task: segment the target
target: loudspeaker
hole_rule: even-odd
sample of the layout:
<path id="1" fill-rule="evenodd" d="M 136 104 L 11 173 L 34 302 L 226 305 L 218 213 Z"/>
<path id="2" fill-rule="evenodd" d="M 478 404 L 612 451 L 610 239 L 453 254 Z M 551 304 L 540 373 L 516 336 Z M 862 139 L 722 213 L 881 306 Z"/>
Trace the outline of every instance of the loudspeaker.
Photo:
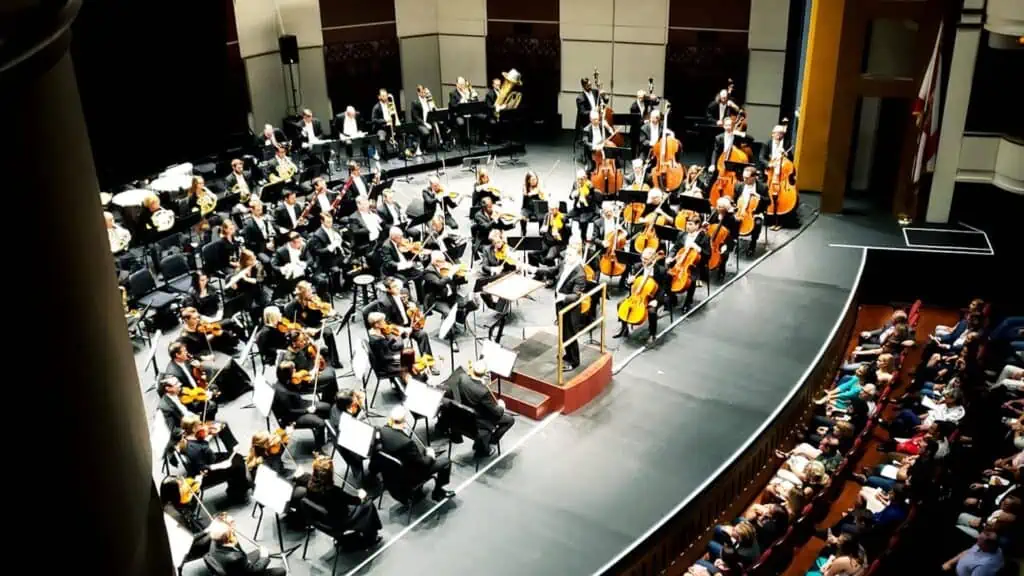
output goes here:
<path id="1" fill-rule="evenodd" d="M 299 62 L 299 53 L 297 39 L 296 35 L 285 35 L 279 37 L 279 50 L 282 64 L 291 64 Z"/>

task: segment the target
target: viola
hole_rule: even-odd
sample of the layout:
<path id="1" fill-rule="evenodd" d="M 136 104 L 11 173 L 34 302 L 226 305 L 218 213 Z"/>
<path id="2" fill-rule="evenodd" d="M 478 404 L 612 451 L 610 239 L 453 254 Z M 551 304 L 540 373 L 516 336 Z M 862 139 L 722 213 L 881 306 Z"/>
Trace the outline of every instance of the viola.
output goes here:
<path id="1" fill-rule="evenodd" d="M 309 344 L 306 349 L 307 352 L 311 358 L 317 358 L 317 348 L 313 344 Z M 326 360 L 322 354 L 320 354 L 318 362 L 318 370 L 323 371 L 326 367 Z"/>
<path id="2" fill-rule="evenodd" d="M 193 387 L 183 387 L 179 395 L 179 399 L 182 404 L 187 405 L 196 402 L 206 402 L 211 398 L 208 389 L 198 386 Z"/>
<path id="3" fill-rule="evenodd" d="M 700 260 L 701 255 L 696 246 L 685 246 L 677 252 L 673 266 L 669 271 L 671 277 L 670 292 L 680 292 L 688 289 L 693 281 L 691 270 Z"/>
<path id="4" fill-rule="evenodd" d="M 422 310 L 414 303 L 408 306 L 406 310 L 407 317 L 409 318 L 410 326 L 415 330 L 421 330 L 425 327 L 426 317 Z"/>
<path id="5" fill-rule="evenodd" d="M 194 496 L 198 494 L 201 487 L 201 476 L 193 478 L 187 477 L 178 479 L 179 497 L 179 504 L 183 506 L 192 502 Z"/>
<path id="6" fill-rule="evenodd" d="M 402 328 L 394 324 L 384 322 L 382 327 L 379 329 L 383 336 L 387 336 L 400 337 L 403 332 Z"/>
<path id="7" fill-rule="evenodd" d="M 207 389 L 209 386 L 205 372 L 201 365 L 197 362 L 193 362 L 191 367 L 193 380 L 195 381 L 197 387 Z"/>
<path id="8" fill-rule="evenodd" d="M 293 372 L 291 379 L 291 383 L 295 385 L 312 383 L 313 379 L 313 375 L 310 371 L 306 370 L 297 370 Z"/>
<path id="9" fill-rule="evenodd" d="M 321 312 L 323 314 L 331 314 L 333 311 L 333 307 L 328 303 L 323 301 L 314 294 L 309 300 L 304 303 L 305 307 L 315 311 Z"/>
<path id="10" fill-rule="evenodd" d="M 274 431 L 274 437 L 272 438 L 268 448 L 268 452 L 273 455 L 280 454 L 284 448 L 286 444 L 290 441 L 290 437 L 286 429 L 279 428 Z"/>
<path id="11" fill-rule="evenodd" d="M 657 282 L 653 276 L 646 277 L 641 273 L 633 280 L 630 295 L 619 303 L 617 313 L 620 320 L 630 325 L 642 324 L 648 317 L 648 306 L 651 298 L 656 294 L 658 287 Z M 655 262 L 664 256 L 664 252 L 659 252 Z"/>

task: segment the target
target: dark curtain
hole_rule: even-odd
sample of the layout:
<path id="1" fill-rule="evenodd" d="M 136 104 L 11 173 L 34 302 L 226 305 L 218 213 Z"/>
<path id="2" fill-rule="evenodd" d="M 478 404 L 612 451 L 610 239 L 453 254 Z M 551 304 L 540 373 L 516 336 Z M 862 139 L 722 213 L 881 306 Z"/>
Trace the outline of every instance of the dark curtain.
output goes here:
<path id="1" fill-rule="evenodd" d="M 745 83 L 747 76 L 748 62 L 747 33 L 680 30 L 670 30 L 668 44 L 666 48 L 665 95 L 672 103 L 674 111 L 685 116 L 704 116 L 707 106 L 721 89 L 725 88 L 730 77 L 735 81 L 735 96 L 741 104 L 745 99 Z"/>
<path id="2" fill-rule="evenodd" d="M 364 120 L 368 120 L 379 89 L 384 87 L 398 99 L 399 92 L 402 86 L 399 44 L 394 24 L 345 30 L 343 35 L 324 30 L 324 55 L 328 93 L 335 114 L 342 114 L 346 106 L 354 106 L 362 115 Z"/>

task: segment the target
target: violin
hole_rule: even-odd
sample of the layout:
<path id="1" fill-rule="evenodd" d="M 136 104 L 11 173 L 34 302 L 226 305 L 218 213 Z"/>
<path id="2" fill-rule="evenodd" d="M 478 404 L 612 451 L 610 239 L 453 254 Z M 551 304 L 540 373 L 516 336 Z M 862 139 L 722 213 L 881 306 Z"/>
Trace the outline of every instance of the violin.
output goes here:
<path id="1" fill-rule="evenodd" d="M 215 337 L 220 337 L 223 333 L 223 326 L 218 322 L 200 322 L 198 326 L 197 331 L 205 335 L 211 335 Z"/>
<path id="2" fill-rule="evenodd" d="M 673 265 L 669 272 L 671 278 L 670 291 L 676 293 L 688 289 L 693 281 L 691 270 L 699 263 L 701 256 L 699 250 L 694 246 L 684 246 L 677 251 Z"/>
<path id="3" fill-rule="evenodd" d="M 193 362 L 191 366 L 193 380 L 195 381 L 197 387 L 205 389 L 209 388 L 209 383 L 207 380 L 206 373 L 199 362 Z"/>
<path id="4" fill-rule="evenodd" d="M 334 310 L 331 304 L 322 301 L 318 296 L 314 295 L 309 299 L 303 305 L 310 310 L 317 311 L 323 314 L 328 315 L 332 314 Z M 292 325 L 298 326 L 296 323 Z M 302 329 L 300 327 L 295 329 Z"/>
<path id="5" fill-rule="evenodd" d="M 280 319 L 276 326 L 278 331 L 284 334 L 287 334 L 293 331 L 302 331 L 303 327 L 299 323 L 290 321 L 285 318 Z"/>
<path id="6" fill-rule="evenodd" d="M 306 349 L 311 358 L 318 358 L 318 351 L 317 347 L 310 343 Z M 323 371 L 326 367 L 326 361 L 325 357 L 321 353 L 318 360 L 318 370 Z"/>
<path id="7" fill-rule="evenodd" d="M 179 399 L 182 404 L 187 405 L 196 402 L 206 402 L 210 399 L 211 395 L 208 389 L 198 386 L 192 387 L 183 387 L 179 395 Z"/>
<path id="8" fill-rule="evenodd" d="M 291 379 L 291 383 L 295 385 L 312 383 L 313 379 L 313 374 L 307 370 L 297 370 L 292 373 Z"/>
<path id="9" fill-rule="evenodd" d="M 179 491 L 179 504 L 182 506 L 190 504 L 194 496 L 198 494 L 201 487 L 202 479 L 201 475 L 193 478 L 189 477 L 179 478 L 177 480 Z"/>
<path id="10" fill-rule="evenodd" d="M 434 366 L 435 362 L 434 358 L 428 354 L 424 354 L 415 358 L 411 370 L 414 375 L 420 375 L 422 374 Z"/>
<path id="11" fill-rule="evenodd" d="M 269 454 L 274 455 L 280 454 L 286 445 L 291 440 L 287 429 L 278 428 L 274 432 L 269 445 L 268 450 Z"/>
<path id="12" fill-rule="evenodd" d="M 648 307 L 650 300 L 656 293 L 658 289 L 658 284 L 654 277 L 641 274 L 633 280 L 630 295 L 621 301 L 617 311 L 619 319 L 629 325 L 638 325 L 646 321 L 648 317 Z M 664 252 L 659 251 L 654 261 L 664 257 Z"/>
<path id="13" fill-rule="evenodd" d="M 425 327 L 426 317 L 422 310 L 414 303 L 407 305 L 406 313 L 413 330 L 421 330 Z"/>
<path id="14" fill-rule="evenodd" d="M 468 272 L 468 268 L 462 263 L 455 265 L 448 262 L 443 262 L 438 267 L 438 271 L 441 277 L 444 278 L 455 277 L 464 278 Z"/>
<path id="15" fill-rule="evenodd" d="M 382 327 L 380 329 L 381 334 L 385 336 L 401 337 L 403 333 L 402 328 L 394 324 L 384 322 Z"/>
<path id="16" fill-rule="evenodd" d="M 403 238 L 398 245 L 398 249 L 402 252 L 417 255 L 421 254 L 423 250 L 423 246 L 421 242 L 413 242 L 406 238 Z"/>

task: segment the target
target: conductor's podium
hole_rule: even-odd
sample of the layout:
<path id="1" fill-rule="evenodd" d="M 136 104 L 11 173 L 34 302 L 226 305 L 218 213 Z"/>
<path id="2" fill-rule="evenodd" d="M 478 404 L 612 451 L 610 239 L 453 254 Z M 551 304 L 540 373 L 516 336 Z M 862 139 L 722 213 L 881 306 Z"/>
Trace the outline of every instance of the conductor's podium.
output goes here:
<path id="1" fill-rule="evenodd" d="M 502 378 L 500 385 L 501 396 L 509 409 L 538 421 L 551 412 L 573 413 L 600 394 L 610 382 L 612 377 L 612 356 L 610 352 L 601 353 L 600 347 L 580 343 L 581 365 L 575 371 L 564 373 L 562 386 L 558 385 L 557 349 L 558 343 L 556 335 L 548 332 L 538 332 L 523 340 L 506 335 L 502 344 L 518 354 L 511 379 Z"/>

